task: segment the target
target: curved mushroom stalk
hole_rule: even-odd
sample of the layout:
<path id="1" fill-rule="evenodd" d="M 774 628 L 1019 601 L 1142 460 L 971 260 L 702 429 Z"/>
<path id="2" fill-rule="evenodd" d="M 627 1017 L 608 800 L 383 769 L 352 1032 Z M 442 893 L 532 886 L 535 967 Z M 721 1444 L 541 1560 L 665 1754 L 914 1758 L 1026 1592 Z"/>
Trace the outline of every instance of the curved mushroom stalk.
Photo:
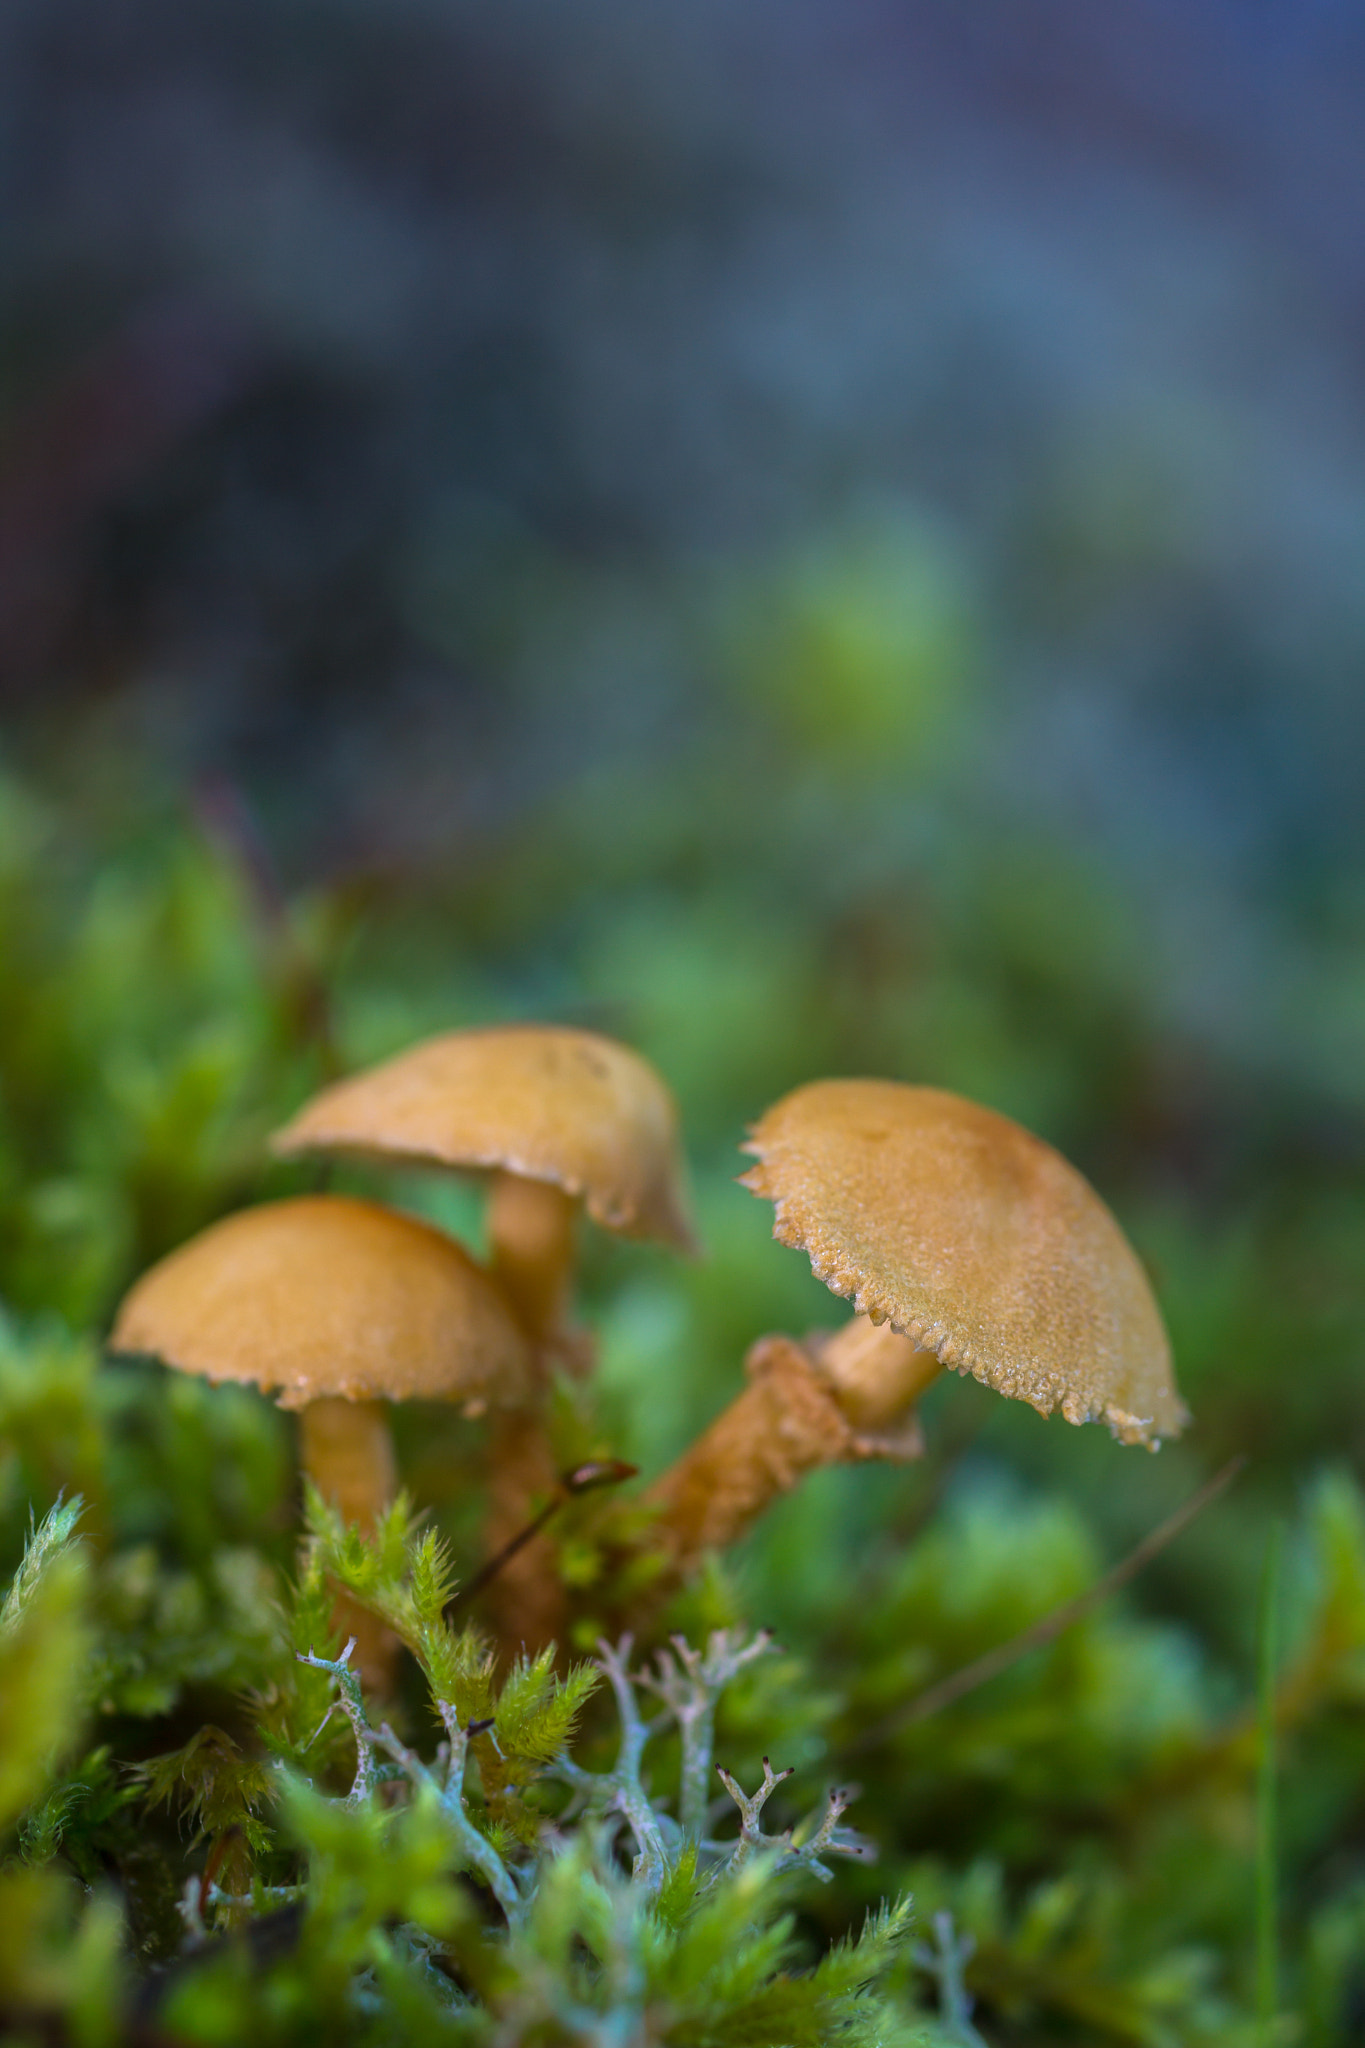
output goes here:
<path id="1" fill-rule="evenodd" d="M 844 1416 L 858 1428 L 873 1435 L 904 1428 L 907 1413 L 944 1369 L 941 1359 L 886 1323 L 875 1323 L 867 1316 L 857 1316 L 826 1337 L 810 1339 L 810 1346 Z"/>
<path id="2" fill-rule="evenodd" d="M 923 1442 L 916 1422 L 888 1433 L 940 1368 L 939 1362 L 893 1331 L 881 1331 L 861 1318 L 831 1339 L 806 1347 L 781 1334 L 762 1338 L 748 1353 L 744 1365 L 749 1384 L 650 1490 L 647 1499 L 661 1510 L 658 1531 L 676 1575 L 683 1575 L 707 1552 L 734 1544 L 775 1500 L 794 1489 L 806 1474 L 830 1464 L 880 1458 L 904 1461 L 922 1455 Z"/>

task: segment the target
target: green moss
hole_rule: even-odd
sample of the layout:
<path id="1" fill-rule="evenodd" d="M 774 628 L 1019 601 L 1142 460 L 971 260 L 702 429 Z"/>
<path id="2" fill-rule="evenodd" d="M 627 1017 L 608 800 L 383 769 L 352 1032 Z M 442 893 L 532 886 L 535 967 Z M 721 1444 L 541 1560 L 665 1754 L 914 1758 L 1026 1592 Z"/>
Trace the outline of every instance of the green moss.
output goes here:
<path id="1" fill-rule="evenodd" d="M 1178 1054 L 1153 992 L 1142 917 L 1053 846 L 988 858 L 931 817 L 775 777 L 756 819 L 752 760 L 702 786 L 686 762 L 640 832 L 588 799 L 550 811 L 456 894 L 416 883 L 367 918 L 340 897 L 299 906 L 271 938 L 239 877 L 173 822 L 137 820 L 85 841 L 61 811 L 0 785 L 0 1575 L 13 1586 L 0 1628 L 0 2030 L 14 2041 L 354 2042 L 991 2043 L 993 2048 L 1236 2048 L 1255 2039 L 1253 1667 L 1257 1579 L 1269 1515 L 1286 1512 L 1278 1875 L 1285 2009 L 1273 2038 L 1343 2048 L 1360 2034 L 1365 1926 L 1365 1508 L 1349 1466 L 1365 1442 L 1359 1175 L 1303 1134 L 1349 1107 L 1311 1087 L 1311 1031 L 1288 1024 L 1278 1081 L 1215 1070 L 1191 1112 L 1164 1085 Z M 772 1841 L 834 1782 L 862 1783 L 854 1815 L 877 1857 L 841 1860 L 826 1887 L 766 1846 L 726 1874 L 737 1814 L 712 1771 L 707 1835 L 682 1827 L 683 1740 L 664 1703 L 597 1648 L 652 1592 L 648 1518 L 627 1489 L 575 1502 L 552 1539 L 571 1596 L 573 1669 L 538 1654 L 503 1670 L 443 1610 L 477 1556 L 484 1426 L 440 1410 L 401 1415 L 396 1435 L 409 1495 L 372 1546 L 302 1510 L 290 1420 L 248 1388 L 211 1388 L 143 1361 L 101 1361 L 98 1329 L 133 1272 L 217 1213 L 298 1181 L 266 1162 L 261 1139 L 326 1067 L 298 974 L 321 961 L 342 1058 L 370 1057 L 429 1027 L 546 1008 L 631 1035 L 681 1083 L 712 1259 L 693 1268 L 588 1236 L 582 1314 L 606 1334 L 596 1398 L 566 1386 L 553 1422 L 563 1460 L 617 1455 L 656 1471 L 737 1387 L 742 1349 L 767 1326 L 800 1329 L 840 1313 L 733 1180 L 742 1122 L 789 1082 L 822 1070 L 880 1069 L 971 1088 L 1040 1125 L 1092 1169 L 1152 1258 L 1199 1429 L 1154 1463 L 956 1384 L 929 1399 L 930 1459 L 902 1473 L 827 1473 L 678 1599 L 669 1619 L 691 1643 L 767 1621 L 785 1642 L 730 1673 L 714 1704 L 713 1756 L 749 1800 L 767 1757 L 794 1769 L 755 1826 Z M 873 1723 L 1080 1590 L 1234 1448 L 1252 1469 L 1133 1590 L 944 1712 L 869 1742 Z M 330 1616 L 338 1582 L 387 1616 L 409 1651 L 363 1797 Z M 660 1718 L 631 1773 L 620 1753 L 622 1699 Z M 472 1228 L 464 1197 L 404 1179 L 401 1199 Z M 467 1744 L 463 1822 L 447 1801 L 449 1742 Z M 1169 1161 L 1185 1147 L 1205 1163 L 1177 1186 Z M 518 1895 L 510 1916 L 492 1885 L 500 1867 Z"/>

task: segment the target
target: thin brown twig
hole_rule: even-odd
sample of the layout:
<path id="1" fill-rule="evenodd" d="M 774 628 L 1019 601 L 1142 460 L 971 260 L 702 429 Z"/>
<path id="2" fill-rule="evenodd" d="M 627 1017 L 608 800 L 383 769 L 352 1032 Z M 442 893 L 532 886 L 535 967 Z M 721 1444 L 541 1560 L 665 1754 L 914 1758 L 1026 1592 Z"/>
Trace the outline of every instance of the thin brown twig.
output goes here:
<path id="1" fill-rule="evenodd" d="M 1246 1456 L 1238 1454 L 1090 1587 L 1013 1637 L 937 1682 L 890 1712 L 841 1747 L 840 1756 L 860 1754 L 881 1744 L 896 1732 L 932 1716 L 996 1676 L 1031 1651 L 1051 1643 L 1130 1582 L 1236 1479 L 1246 1464 Z"/>
<path id="2" fill-rule="evenodd" d="M 540 1532 L 568 1501 L 582 1494 L 638 1476 L 638 1467 L 621 1460 L 608 1459 L 589 1461 L 560 1475 L 556 1490 L 535 1516 L 458 1588 L 444 1610 L 446 1620 L 450 1620 L 484 1591 L 515 1555 Z"/>

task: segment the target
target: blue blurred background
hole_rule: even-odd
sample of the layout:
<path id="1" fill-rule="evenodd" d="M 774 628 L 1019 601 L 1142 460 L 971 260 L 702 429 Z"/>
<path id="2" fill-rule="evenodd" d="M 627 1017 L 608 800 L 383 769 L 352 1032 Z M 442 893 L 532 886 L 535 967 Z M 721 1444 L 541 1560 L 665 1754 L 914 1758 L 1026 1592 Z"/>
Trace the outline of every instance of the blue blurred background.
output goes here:
<path id="1" fill-rule="evenodd" d="M 249 783 L 292 874 L 427 858 L 513 829 L 595 775 L 645 791 L 684 765 L 840 786 L 869 777 L 897 804 L 902 847 L 968 804 L 981 846 L 1024 826 L 1137 876 L 1162 925 L 1152 969 L 1173 1015 L 1265 1055 L 1314 947 L 1350 925 L 1339 877 L 1359 857 L 1362 592 L 1361 325 L 1365 312 L 1365 27 L 1347 5 L 914 6 L 809 0 L 640 11 L 617 0 L 202 5 L 9 0 L 3 12 L 3 645 L 7 720 L 64 751 L 75 719 L 108 749 L 149 749 L 170 777 L 225 766 Z M 1352 1016 L 1321 1019 L 1323 1068 L 1353 1064 Z"/>

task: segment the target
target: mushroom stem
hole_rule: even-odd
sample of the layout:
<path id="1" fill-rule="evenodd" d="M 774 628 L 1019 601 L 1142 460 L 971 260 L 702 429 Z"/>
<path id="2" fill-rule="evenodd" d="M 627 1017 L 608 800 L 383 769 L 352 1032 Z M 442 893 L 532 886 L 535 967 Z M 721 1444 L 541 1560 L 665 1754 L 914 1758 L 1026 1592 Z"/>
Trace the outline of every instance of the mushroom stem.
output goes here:
<path id="1" fill-rule="evenodd" d="M 301 1468 L 348 1524 L 355 1524 L 368 1536 L 396 1496 L 397 1474 L 386 1407 L 381 1401 L 353 1401 L 339 1397 L 324 1397 L 308 1403 L 299 1411 Z M 354 1662 L 364 1684 L 382 1695 L 392 1691 L 397 1641 L 384 1624 L 345 1593 L 339 1593 L 332 1613 L 333 1626 L 343 1638 L 354 1635 L 357 1643 Z"/>
<path id="2" fill-rule="evenodd" d="M 500 1169 L 493 1177 L 488 1210 L 491 1270 L 526 1332 L 539 1344 L 567 1359 L 573 1355 L 565 1329 L 574 1253 L 576 1200 L 555 1183 Z M 498 1555 L 557 1490 L 560 1480 L 543 1413 L 549 1378 L 542 1367 L 541 1387 L 528 1405 L 499 1413 L 494 1419 L 490 1445 L 490 1492 L 484 1534 L 489 1555 Z M 503 1649 L 537 1648 L 561 1633 L 566 1610 L 563 1589 L 548 1565 L 544 1544 L 532 1543 L 516 1551 L 498 1575 L 491 1599 L 495 1632 Z"/>
<path id="3" fill-rule="evenodd" d="M 762 1339 L 748 1353 L 744 1366 L 750 1383 L 650 1490 L 647 1499 L 661 1511 L 658 1531 L 677 1575 L 685 1573 L 708 1550 L 725 1548 L 738 1539 L 776 1498 L 792 1490 L 805 1474 L 828 1464 L 876 1456 L 913 1454 L 913 1438 L 897 1447 L 860 1434 L 845 1413 L 823 1365 L 793 1340 L 776 1334 Z"/>
<path id="4" fill-rule="evenodd" d="M 541 1410 L 500 1410 L 492 1420 L 489 1454 L 489 1496 L 484 1528 L 485 1544 L 490 1557 L 503 1553 L 541 1508 L 563 1490 Z M 508 1556 L 490 1589 L 491 1622 L 501 1647 L 511 1655 L 527 1647 L 533 1651 L 562 1636 L 566 1609 L 564 1589 L 549 1563 L 543 1541 L 529 1541 Z"/>
<path id="5" fill-rule="evenodd" d="M 818 1344 L 818 1363 L 844 1416 L 857 1427 L 875 1433 L 894 1427 L 945 1368 L 940 1359 L 885 1323 L 878 1325 L 866 1317 L 858 1315 Z"/>
<path id="6" fill-rule="evenodd" d="M 566 1311 L 574 1248 L 575 1199 L 554 1183 L 500 1170 L 494 1175 L 488 1210 L 491 1270 L 530 1335 L 543 1342 L 561 1335 Z"/>

